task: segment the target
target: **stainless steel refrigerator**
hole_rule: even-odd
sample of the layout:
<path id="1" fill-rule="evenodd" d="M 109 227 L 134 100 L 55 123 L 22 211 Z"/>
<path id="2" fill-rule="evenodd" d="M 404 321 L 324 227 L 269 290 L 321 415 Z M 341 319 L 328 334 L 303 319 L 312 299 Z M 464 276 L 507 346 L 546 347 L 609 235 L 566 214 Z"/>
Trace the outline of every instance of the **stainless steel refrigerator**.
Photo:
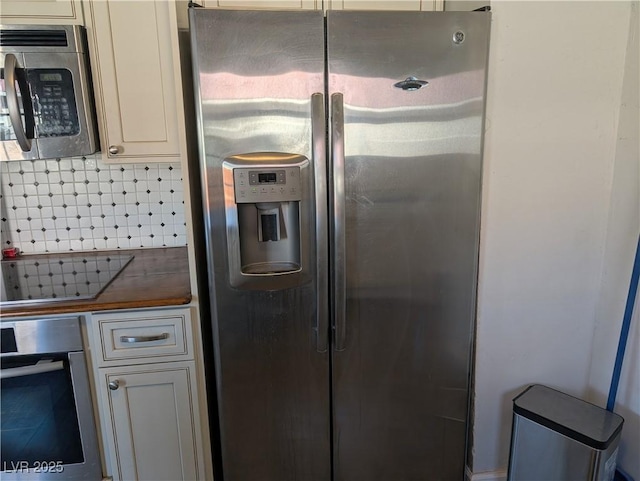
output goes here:
<path id="1" fill-rule="evenodd" d="M 208 275 L 222 468 L 225 481 L 346 480 L 361 481 L 463 480 L 469 418 L 479 227 L 483 120 L 490 14 L 483 12 L 437 12 L 273 11 L 190 9 L 191 42 L 201 167 Z"/>

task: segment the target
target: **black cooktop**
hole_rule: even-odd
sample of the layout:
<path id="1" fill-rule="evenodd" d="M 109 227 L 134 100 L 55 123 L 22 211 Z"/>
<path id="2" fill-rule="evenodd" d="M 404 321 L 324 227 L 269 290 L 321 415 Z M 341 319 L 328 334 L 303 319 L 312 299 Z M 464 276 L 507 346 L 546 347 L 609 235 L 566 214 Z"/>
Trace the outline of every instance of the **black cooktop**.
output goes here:
<path id="1" fill-rule="evenodd" d="M 26 256 L 16 259 L 1 261 L 1 302 L 8 305 L 70 300 L 75 299 L 93 299 L 104 289 L 134 257 L 130 255 L 88 255 L 80 257 L 46 257 L 40 256 L 32 258 Z"/>

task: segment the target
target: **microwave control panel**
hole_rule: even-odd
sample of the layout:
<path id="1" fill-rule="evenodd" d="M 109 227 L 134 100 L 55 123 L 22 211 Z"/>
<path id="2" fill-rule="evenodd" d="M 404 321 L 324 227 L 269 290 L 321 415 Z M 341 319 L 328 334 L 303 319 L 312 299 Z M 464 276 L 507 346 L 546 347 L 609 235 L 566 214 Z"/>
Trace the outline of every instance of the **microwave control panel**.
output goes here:
<path id="1" fill-rule="evenodd" d="M 31 87 L 36 119 L 37 138 L 63 137 L 77 135 L 80 130 L 75 98 L 72 73 L 66 69 L 48 69 L 30 69 L 28 73 L 29 83 Z"/>
<path id="2" fill-rule="evenodd" d="M 297 201 L 301 200 L 301 192 L 300 169 L 298 166 L 293 167 L 285 166 L 268 169 L 244 168 L 233 168 L 235 203 L 251 203 L 274 202 Z"/>

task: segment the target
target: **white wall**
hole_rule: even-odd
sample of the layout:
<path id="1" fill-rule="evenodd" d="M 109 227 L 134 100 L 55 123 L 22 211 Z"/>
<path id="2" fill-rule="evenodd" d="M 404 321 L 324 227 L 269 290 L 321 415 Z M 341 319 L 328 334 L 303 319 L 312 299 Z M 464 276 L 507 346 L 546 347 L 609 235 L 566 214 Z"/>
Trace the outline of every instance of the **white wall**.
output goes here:
<path id="1" fill-rule="evenodd" d="M 625 307 L 640 225 L 640 108 L 639 47 L 640 41 L 638 29 L 640 6 L 637 2 L 631 20 L 619 119 L 615 159 L 609 203 L 610 207 L 602 273 L 602 278 L 596 314 L 596 324 L 589 381 L 590 399 L 601 406 L 606 404 Z M 631 329 L 624 360 L 615 410 L 625 418 L 619 462 L 636 480 L 640 480 L 640 382 L 640 301 L 636 300 Z"/>
<path id="2" fill-rule="evenodd" d="M 542 383 L 580 397 L 586 396 L 607 235 L 620 105 L 631 7 L 629 2 L 491 2 L 493 14 L 488 90 L 478 311 L 475 392 L 473 473 L 505 470 L 508 460 L 512 398 L 531 383 Z"/>

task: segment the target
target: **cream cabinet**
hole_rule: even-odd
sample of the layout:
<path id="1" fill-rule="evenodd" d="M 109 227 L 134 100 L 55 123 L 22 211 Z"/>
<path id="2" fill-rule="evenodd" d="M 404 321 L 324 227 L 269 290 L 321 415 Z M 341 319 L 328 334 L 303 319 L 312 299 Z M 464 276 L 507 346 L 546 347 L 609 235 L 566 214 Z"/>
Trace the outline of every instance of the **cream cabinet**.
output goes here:
<path id="1" fill-rule="evenodd" d="M 204 479 L 204 471 L 200 469 L 203 464 L 196 449 L 199 426 L 191 399 L 196 396 L 197 390 L 194 378 L 195 362 L 180 362 L 174 363 L 100 369 L 100 395 L 109 402 L 107 415 L 111 424 L 111 437 L 114 441 L 112 449 L 115 466 L 114 478 L 127 481 L 194 480 Z"/>
<path id="2" fill-rule="evenodd" d="M 9 24 L 75 24 L 82 25 L 84 21 L 82 5 L 80 0 L 0 0 L 0 23 Z"/>
<path id="3" fill-rule="evenodd" d="M 289 9 L 324 9 L 335 10 L 339 9 L 360 10 L 402 10 L 425 11 L 438 11 L 443 10 L 444 4 L 444 0 L 206 0 L 199 2 L 195 2 L 205 7 L 238 8 L 253 8 L 276 9 L 280 8 Z"/>
<path id="4" fill-rule="evenodd" d="M 304 9 L 319 10 L 323 8 L 323 0 L 196 0 L 194 3 L 206 8 L 218 8 L 259 9 Z M 175 0 L 177 8 L 178 25 L 180 29 L 188 29 L 188 0 Z"/>
<path id="5" fill-rule="evenodd" d="M 202 0 L 194 2 L 204 7 L 209 8 L 286 9 L 337 10 L 347 9 L 354 10 L 402 10 L 425 11 L 442 11 L 444 7 L 444 0 Z M 177 8 L 178 24 L 181 29 L 188 29 L 188 0 L 177 0 Z"/>
<path id="6" fill-rule="evenodd" d="M 290 9 L 322 9 L 322 0 L 206 0 L 202 5 L 207 7 L 238 8 Z"/>
<path id="7" fill-rule="evenodd" d="M 425 11 L 442 11 L 444 7 L 444 0 L 325 0 L 325 9 L 334 10 L 342 9 L 355 10 L 402 10 Z"/>
<path id="8" fill-rule="evenodd" d="M 101 145 L 104 160 L 108 162 L 153 162 L 164 161 L 179 162 L 184 150 L 184 118 L 176 11 L 174 2 L 165 0 L 86 0 L 84 4 L 90 49 Z"/>
<path id="9" fill-rule="evenodd" d="M 106 472 L 116 481 L 205 480 L 210 467 L 207 434 L 201 359 L 198 355 L 193 336 L 191 312 L 189 307 L 92 314 L 87 324 L 102 437 L 106 452 Z"/>

